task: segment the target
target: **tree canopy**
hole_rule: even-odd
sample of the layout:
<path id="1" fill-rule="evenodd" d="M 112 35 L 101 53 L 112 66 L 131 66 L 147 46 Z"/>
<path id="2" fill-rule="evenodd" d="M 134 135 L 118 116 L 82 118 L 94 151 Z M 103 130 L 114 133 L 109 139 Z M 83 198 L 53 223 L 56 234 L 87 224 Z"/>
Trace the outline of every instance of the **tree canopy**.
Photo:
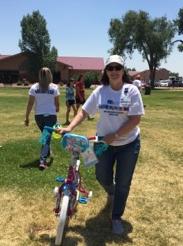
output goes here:
<path id="1" fill-rule="evenodd" d="M 172 49 L 172 45 L 171 41 L 175 34 L 175 29 L 174 24 L 165 17 L 151 19 L 148 13 L 143 11 L 136 12 L 134 11 L 129 11 L 120 19 L 112 19 L 110 23 L 110 27 L 108 32 L 110 37 L 110 40 L 113 44 L 113 48 L 111 50 L 111 54 L 128 55 L 131 57 L 134 51 L 137 50 L 141 53 L 143 59 L 147 61 L 150 71 L 150 79 L 152 87 L 154 87 L 155 74 L 156 70 L 160 65 L 160 62 L 167 57 L 170 53 Z"/>
<path id="2" fill-rule="evenodd" d="M 177 20 L 176 18 L 175 23 L 177 26 L 178 30 L 178 34 L 181 35 L 183 34 L 183 8 L 179 10 Z M 176 40 L 172 43 L 179 42 L 180 44 L 178 46 L 179 51 L 182 52 L 183 52 L 183 40 L 181 39 L 177 39 L 179 40 Z"/>
<path id="3" fill-rule="evenodd" d="M 48 67 L 53 71 L 55 67 L 57 55 L 57 49 L 54 47 L 51 48 L 51 43 L 48 31 L 46 25 L 47 25 L 46 21 L 39 11 L 34 11 L 31 15 L 29 14 L 23 17 L 21 21 L 21 29 L 22 27 L 21 34 L 22 38 L 19 42 L 19 46 L 22 52 L 27 52 L 29 53 L 31 58 L 30 61 L 29 67 L 30 71 L 34 74 L 37 74 L 39 69 L 44 66 Z"/>

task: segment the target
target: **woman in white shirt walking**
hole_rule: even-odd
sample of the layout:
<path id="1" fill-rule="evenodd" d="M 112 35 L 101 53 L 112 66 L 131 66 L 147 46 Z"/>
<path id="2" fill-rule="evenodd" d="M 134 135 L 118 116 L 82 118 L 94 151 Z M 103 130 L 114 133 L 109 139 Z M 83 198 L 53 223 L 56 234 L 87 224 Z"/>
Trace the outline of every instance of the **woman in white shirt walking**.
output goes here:
<path id="1" fill-rule="evenodd" d="M 26 110 L 25 119 L 25 125 L 28 126 L 29 124 L 29 116 L 31 112 L 33 106 L 35 103 L 35 120 L 40 130 L 43 131 L 43 129 L 45 125 L 49 126 L 53 126 L 57 121 L 57 112 L 59 112 L 59 97 L 60 93 L 57 85 L 53 84 L 53 79 L 52 74 L 49 68 L 44 67 L 40 69 L 39 74 L 39 82 L 32 85 L 29 91 L 29 96 Z M 47 140 L 45 145 L 42 146 L 40 155 L 40 159 L 39 168 L 42 170 L 46 168 L 47 164 L 46 160 L 50 155 L 50 149 L 51 135 Z"/>
<path id="2" fill-rule="evenodd" d="M 60 133 L 68 132 L 71 131 L 89 115 L 94 114 L 98 111 L 100 115 L 96 131 L 98 136 L 104 136 L 105 142 L 109 144 L 108 149 L 99 157 L 99 161 L 96 165 L 96 177 L 107 193 L 112 203 L 112 231 L 116 234 L 123 234 L 124 230 L 123 223 L 121 219 L 124 212 L 130 188 L 132 178 L 137 161 L 140 149 L 140 130 L 138 126 L 142 115 L 144 114 L 144 110 L 141 95 L 137 87 L 131 84 L 124 68 L 124 63 L 122 57 L 117 55 L 112 55 L 106 62 L 103 75 L 102 82 L 103 85 L 99 86 L 95 89 L 82 107 L 82 111 L 79 112 L 68 127 L 60 130 Z"/>

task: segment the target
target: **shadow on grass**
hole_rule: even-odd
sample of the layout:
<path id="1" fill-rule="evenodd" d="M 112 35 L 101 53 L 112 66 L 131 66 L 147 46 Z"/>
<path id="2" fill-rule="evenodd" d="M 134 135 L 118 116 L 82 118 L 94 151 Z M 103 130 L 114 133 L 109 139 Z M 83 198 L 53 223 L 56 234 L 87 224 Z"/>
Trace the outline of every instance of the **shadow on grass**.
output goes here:
<path id="1" fill-rule="evenodd" d="M 133 228 L 131 224 L 127 221 L 123 220 L 125 232 L 122 236 L 120 236 L 112 234 L 111 229 L 111 225 L 109 217 L 109 207 L 106 205 L 100 212 L 99 214 L 94 217 L 87 220 L 85 226 L 75 225 L 77 226 L 68 226 L 66 230 L 66 235 L 63 241 L 62 245 L 65 246 L 75 246 L 79 245 L 82 241 L 81 237 L 84 239 L 84 245 L 89 246 L 104 246 L 108 243 L 112 244 L 113 242 L 117 245 L 121 245 L 127 243 L 133 243 L 131 238 L 127 235 L 132 232 Z M 48 234 L 44 234 L 39 238 L 39 242 L 44 243 L 46 243 L 46 245 L 52 246 L 56 245 L 54 243 L 55 238 L 54 237 L 50 238 Z M 72 232 L 82 236 L 80 237 L 74 236 L 68 236 L 69 232 Z"/>
<path id="2" fill-rule="evenodd" d="M 31 168 L 38 168 L 39 163 L 39 159 L 36 159 L 32 161 L 27 163 L 22 164 L 21 163 L 19 167 L 24 168 L 30 169 Z"/>
<path id="3" fill-rule="evenodd" d="M 32 161 L 27 163 L 22 164 L 21 163 L 19 167 L 24 168 L 30 169 L 33 168 L 39 168 L 39 159 L 36 159 Z M 48 167 L 52 165 L 53 161 L 53 157 L 50 157 L 48 162 L 47 160 L 47 163 Z"/>
<path id="4" fill-rule="evenodd" d="M 46 245 L 53 246 L 55 246 L 55 238 L 52 237 L 51 239 L 48 234 L 42 234 L 39 239 L 40 240 L 35 240 L 42 243 L 46 243 Z"/>
<path id="5" fill-rule="evenodd" d="M 108 243 L 115 243 L 121 245 L 121 243 L 132 243 L 132 239 L 127 235 L 132 232 L 133 228 L 131 224 L 127 221 L 123 221 L 125 231 L 123 235 L 121 236 L 116 235 L 112 234 L 111 229 L 111 222 L 109 216 L 110 212 L 109 208 L 106 203 L 106 206 L 102 209 L 98 215 L 94 217 L 87 220 L 85 226 L 79 226 L 69 227 L 68 230 L 76 233 L 80 235 L 84 238 L 85 244 L 87 246 L 105 246 L 107 242 Z M 70 237 L 66 235 L 66 237 L 63 242 L 63 245 L 71 246 L 75 245 L 74 246 L 78 245 L 80 238 L 72 237 Z"/>

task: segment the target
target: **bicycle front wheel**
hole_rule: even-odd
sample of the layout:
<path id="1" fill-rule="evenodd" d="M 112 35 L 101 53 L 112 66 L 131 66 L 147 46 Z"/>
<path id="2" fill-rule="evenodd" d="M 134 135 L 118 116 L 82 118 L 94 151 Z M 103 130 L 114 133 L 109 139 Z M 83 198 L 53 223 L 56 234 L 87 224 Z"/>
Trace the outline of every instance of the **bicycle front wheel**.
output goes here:
<path id="1" fill-rule="evenodd" d="M 69 202 L 69 197 L 68 195 L 64 195 L 62 198 L 61 202 L 61 206 L 59 207 L 61 207 L 60 214 L 58 220 L 57 232 L 56 234 L 55 245 L 61 245 L 63 237 L 65 224 L 66 224 L 67 214 Z"/>

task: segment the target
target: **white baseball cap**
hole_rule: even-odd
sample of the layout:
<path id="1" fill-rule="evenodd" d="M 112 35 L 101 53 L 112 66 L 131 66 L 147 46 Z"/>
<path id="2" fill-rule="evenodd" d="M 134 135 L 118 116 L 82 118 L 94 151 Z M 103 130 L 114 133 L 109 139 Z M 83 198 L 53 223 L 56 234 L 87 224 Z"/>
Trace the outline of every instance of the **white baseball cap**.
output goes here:
<path id="1" fill-rule="evenodd" d="M 116 63 L 122 65 L 120 66 L 124 66 L 124 61 L 122 57 L 118 55 L 112 55 L 106 60 L 105 65 L 105 69 L 106 67 L 107 66 L 112 63 Z"/>

